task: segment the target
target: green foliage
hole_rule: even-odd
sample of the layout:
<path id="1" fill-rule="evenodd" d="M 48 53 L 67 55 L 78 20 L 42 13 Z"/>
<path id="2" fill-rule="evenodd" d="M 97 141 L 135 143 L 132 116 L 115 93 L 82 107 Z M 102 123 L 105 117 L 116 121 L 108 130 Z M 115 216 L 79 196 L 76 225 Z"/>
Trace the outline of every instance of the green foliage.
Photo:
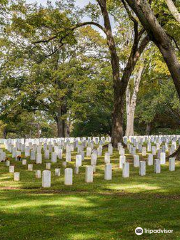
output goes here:
<path id="1" fill-rule="evenodd" d="M 164 134 L 169 133 L 175 131 L 179 128 L 180 106 L 179 99 L 177 95 L 175 87 L 168 70 L 165 64 L 162 59 L 161 55 L 156 50 L 154 47 L 146 52 L 146 67 L 141 84 L 142 84 L 138 96 L 138 102 L 136 112 L 136 126 L 139 131 L 143 134 L 146 126 L 146 124 L 151 124 L 152 130 L 155 134 L 164 133 Z M 173 129 L 172 131 L 169 129 Z"/>
<path id="2" fill-rule="evenodd" d="M 25 119 L 31 126 L 31 122 L 37 124 L 36 120 L 37 116 L 42 115 L 41 126 L 45 135 L 55 134 L 55 125 L 63 121 L 70 126 L 71 136 L 81 136 L 110 134 L 113 105 L 113 93 L 111 61 L 107 46 L 106 39 L 93 27 L 87 26 L 74 30 L 73 26 L 84 19 L 92 20 L 101 23 L 100 9 L 97 2 L 91 2 L 82 9 L 78 8 L 73 0 L 66 1 L 62 0 L 53 5 L 49 0 L 46 7 L 36 4 L 28 4 L 23 0 L 16 1 L 1 1 L 2 6 L 1 13 L 3 26 L 0 39 L 0 105 L 2 126 L 7 125 L 6 129 L 16 134 L 27 135 Z M 167 129 L 171 128 L 176 129 L 179 123 L 179 102 L 168 69 L 156 47 L 151 42 L 142 57 L 145 67 L 138 97 L 138 101 L 135 119 L 135 129 L 137 133 L 144 133 L 145 125 L 151 123 L 155 132 L 160 126 Z M 132 45 L 134 37 L 133 30 L 133 24 L 120 1 L 107 0 L 107 8 L 112 22 L 117 50 L 120 61 L 120 76 L 122 76 Z M 169 11 L 164 0 L 159 1 L 152 1 L 152 6 L 160 22 L 171 37 L 177 54 L 179 55 L 178 47 L 180 43 L 179 26 Z M 130 81 L 130 88 L 132 93 L 134 86 L 133 80 L 141 64 L 141 59 L 135 69 Z M 139 29 L 142 27 L 139 22 Z M 9 19 L 5 18 L 8 14 Z"/>
<path id="3" fill-rule="evenodd" d="M 49 42 L 36 45 L 32 45 L 31 41 L 36 39 L 47 39 L 47 33 L 56 34 L 56 31 L 62 33 L 65 29 L 70 27 L 70 21 L 66 21 L 65 12 L 61 13 L 56 9 L 49 5 L 47 9 L 41 8 L 38 9 L 36 5 L 30 6 L 27 9 L 22 1 L 21 4 L 12 7 L 16 10 L 16 15 L 13 15 L 12 24 L 8 27 L 7 38 L 9 41 L 7 48 L 11 55 L 8 62 L 4 61 L 3 71 L 0 94 L 1 102 L 1 118 L 5 121 L 12 116 L 16 116 L 23 111 L 34 112 L 41 112 L 57 123 L 57 125 L 59 120 L 71 121 L 71 129 L 78 128 L 77 124 L 87 121 L 90 130 L 96 121 L 98 125 L 97 132 L 100 124 L 102 133 L 106 133 L 110 131 L 110 126 L 112 106 L 112 86 L 109 66 L 106 61 L 107 49 L 105 40 L 101 37 L 99 33 L 90 27 L 83 28 L 76 32 L 75 41 L 69 36 L 70 42 L 66 36 L 63 46 L 59 45 L 58 39 Z M 20 41 L 22 44 L 15 45 L 9 38 L 15 33 L 21 36 Z M 19 16 L 18 11 L 24 15 L 23 19 Z M 18 72 L 18 75 L 13 76 L 11 72 Z M 103 112 L 98 117 L 98 111 Z M 59 26 L 56 24 L 61 20 Z M 63 26 L 63 20 L 66 25 Z M 29 42 L 25 42 L 27 38 Z M 5 53 L 4 59 L 7 57 Z M 105 101 L 109 101 L 108 105 Z M 60 38 L 64 37 L 61 34 Z M 93 134 L 93 129 L 90 133 Z"/>

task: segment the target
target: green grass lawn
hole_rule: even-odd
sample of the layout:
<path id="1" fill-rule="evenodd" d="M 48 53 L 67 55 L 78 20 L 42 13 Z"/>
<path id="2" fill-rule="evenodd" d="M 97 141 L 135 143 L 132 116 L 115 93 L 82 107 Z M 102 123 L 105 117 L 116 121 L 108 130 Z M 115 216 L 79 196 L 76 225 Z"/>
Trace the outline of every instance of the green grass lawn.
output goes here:
<path id="1" fill-rule="evenodd" d="M 64 186 L 64 169 L 61 164 L 62 160 L 58 160 L 58 163 L 52 164 L 52 187 L 47 189 L 41 187 L 41 179 L 35 179 L 35 171 L 31 172 L 27 171 L 27 166 L 22 166 L 21 162 L 10 161 L 15 165 L 15 171 L 20 171 L 21 177 L 21 182 L 13 182 L 13 174 L 8 172 L 8 168 L 4 163 L 0 163 L 0 240 L 11 240 L 22 239 L 39 240 L 43 239 L 64 240 L 85 240 L 136 239 L 180 239 L 180 163 L 176 162 L 176 172 L 169 172 L 168 168 L 168 164 L 162 167 L 162 174 L 154 174 L 154 166 L 147 166 L 147 175 L 143 177 L 139 176 L 138 172 L 138 168 L 134 168 L 132 164 L 130 166 L 130 176 L 127 180 L 122 178 L 122 171 L 118 167 L 118 154 L 116 151 L 112 157 L 113 171 L 113 181 L 108 181 L 104 180 L 104 157 L 98 158 L 98 164 L 93 183 L 85 183 L 85 168 L 81 166 L 79 175 L 74 175 L 73 180 L 73 186 Z M 140 236 L 135 235 L 134 231 L 136 227 L 140 227 L 150 229 L 173 229 L 173 234 L 144 234 Z M 61 167 L 61 176 L 57 178 L 54 174 L 54 167 Z M 45 164 L 41 165 L 34 165 L 34 169 L 45 169 Z M 72 162 L 67 165 L 74 168 L 74 153 Z M 90 164 L 90 159 L 86 158 L 83 165 Z M 127 159 L 131 160 L 130 156 L 127 155 Z M 28 163 L 33 162 L 28 159 Z"/>

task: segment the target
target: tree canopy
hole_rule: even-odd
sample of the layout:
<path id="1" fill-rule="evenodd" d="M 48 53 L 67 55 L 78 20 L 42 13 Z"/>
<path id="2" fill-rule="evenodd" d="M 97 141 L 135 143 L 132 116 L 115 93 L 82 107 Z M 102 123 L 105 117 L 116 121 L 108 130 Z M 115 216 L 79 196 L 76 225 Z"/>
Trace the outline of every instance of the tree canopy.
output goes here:
<path id="1" fill-rule="evenodd" d="M 163 133 L 178 131 L 179 125 L 179 98 L 177 92 L 177 84 L 174 88 L 172 72 L 162 55 L 163 51 L 157 42 L 154 30 L 150 29 L 151 24 L 149 19 L 142 18 L 134 0 L 134 5 L 129 1 L 107 1 L 103 0 L 93 1 L 81 8 L 76 5 L 76 1 L 57 1 L 54 6 L 49 0 L 45 6 L 37 4 L 27 4 L 25 0 L 9 1 L 1 1 L 0 23 L 1 27 L 0 42 L 1 51 L 0 56 L 0 110 L 1 130 L 5 137 L 12 136 L 35 136 L 39 135 L 44 136 L 88 136 L 113 135 L 115 142 L 120 140 L 119 136 L 125 132 L 128 115 L 124 114 L 127 108 L 125 100 L 128 88 L 129 94 L 133 93 L 138 72 L 143 63 L 143 70 L 137 93 L 134 118 L 134 128 L 136 134 Z M 170 42 L 178 59 L 180 55 L 179 49 L 180 43 L 180 30 L 179 22 L 170 7 L 170 1 L 162 1 L 153 0 L 151 4 L 151 10 Z M 176 14 L 179 10 L 179 5 L 175 3 Z M 144 9 L 146 9 L 146 1 L 142 2 Z M 30 127 L 27 130 L 27 123 Z"/>

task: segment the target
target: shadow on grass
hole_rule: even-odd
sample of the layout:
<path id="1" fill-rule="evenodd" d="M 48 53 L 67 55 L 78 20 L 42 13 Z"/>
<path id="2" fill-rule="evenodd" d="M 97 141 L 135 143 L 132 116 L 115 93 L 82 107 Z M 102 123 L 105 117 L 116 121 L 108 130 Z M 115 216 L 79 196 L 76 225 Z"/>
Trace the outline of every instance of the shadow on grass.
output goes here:
<path id="1" fill-rule="evenodd" d="M 154 166 L 147 166 L 147 175 L 141 178 L 138 173 L 138 168 L 134 168 L 131 163 L 130 170 L 130 178 L 126 179 L 122 178 L 122 171 L 118 167 L 118 156 L 112 157 L 113 171 L 113 177 L 112 181 L 108 181 L 104 180 L 104 168 L 103 157 L 98 159 L 97 171 L 94 175 L 94 182 L 90 184 L 85 183 L 85 167 L 80 168 L 80 174 L 73 176 L 73 186 L 64 186 L 64 169 L 61 163 L 52 164 L 52 187 L 44 190 L 41 186 L 41 179 L 35 179 L 35 171 L 31 172 L 27 171 L 27 166 L 22 166 L 21 163 L 12 161 L 15 166 L 15 171 L 20 171 L 21 175 L 21 182 L 13 182 L 13 174 L 8 173 L 8 168 L 1 163 L 0 168 L 0 239 L 4 240 L 29 239 L 77 240 L 86 239 L 92 240 L 127 239 L 177 239 L 180 234 L 180 228 L 179 224 L 180 220 L 180 163 L 177 163 L 176 172 L 169 172 L 168 165 L 162 166 L 162 174 L 154 174 Z M 174 234 L 145 234 L 142 236 L 136 236 L 134 231 L 137 226 L 152 229 L 174 229 Z M 56 178 L 54 171 L 55 167 L 61 167 L 61 176 Z M 45 164 L 41 165 L 34 165 L 35 170 L 45 168 Z M 85 165 L 90 164 L 90 159 L 84 161 Z M 74 167 L 74 160 L 68 165 Z"/>
<path id="2" fill-rule="evenodd" d="M 155 229 L 174 229 L 174 234 L 144 235 L 143 239 L 175 239 L 180 234 L 179 223 L 180 202 L 175 199 L 170 200 L 166 198 L 156 198 L 156 195 L 150 194 L 145 194 L 141 193 L 141 197 L 136 193 L 121 195 L 106 195 L 102 194 L 92 195 L 85 193 L 73 195 L 72 193 L 68 195 L 58 194 L 34 194 L 29 192 L 25 193 L 13 190 L 3 192 L 3 197 L 0 208 L 0 216 L 1 222 L 0 226 L 1 234 L 1 239 L 50 239 L 69 239 L 67 240 L 82 239 L 137 239 L 140 237 L 135 235 L 134 231 L 137 226 L 144 228 Z"/>

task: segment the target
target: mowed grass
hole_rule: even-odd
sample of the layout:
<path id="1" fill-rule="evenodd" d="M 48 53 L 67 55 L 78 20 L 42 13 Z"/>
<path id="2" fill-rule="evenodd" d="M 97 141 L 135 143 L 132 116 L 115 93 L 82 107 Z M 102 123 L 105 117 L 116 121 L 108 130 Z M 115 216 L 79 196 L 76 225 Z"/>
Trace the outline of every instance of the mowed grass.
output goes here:
<path id="1" fill-rule="evenodd" d="M 132 166 L 132 156 L 126 155 L 127 159 L 131 162 L 130 167 L 130 177 L 126 179 L 122 178 L 122 170 L 118 168 L 119 159 L 119 155 L 116 150 L 111 158 L 113 169 L 113 181 L 108 181 L 104 180 L 104 153 L 107 149 L 103 151 L 103 157 L 98 157 L 98 163 L 93 183 L 85 183 L 85 165 L 90 165 L 90 158 L 85 158 L 79 174 L 73 176 L 73 186 L 64 186 L 64 169 L 62 166 L 62 160 L 58 160 L 58 163 L 52 164 L 52 187 L 47 189 L 41 187 L 41 179 L 35 179 L 35 171 L 31 172 L 27 170 L 27 166 L 22 166 L 22 163 L 10 159 L 11 164 L 15 166 L 15 171 L 20 171 L 21 177 L 21 182 L 13 182 L 13 174 L 9 172 L 4 163 L 0 163 L 0 240 L 6 240 L 26 239 L 33 240 L 49 239 L 58 240 L 82 240 L 139 239 L 180 239 L 180 163 L 176 162 L 176 172 L 169 172 L 169 168 L 168 163 L 162 167 L 162 171 L 159 175 L 154 173 L 154 166 L 147 166 L 147 175 L 143 177 L 139 176 L 139 169 Z M 135 235 L 135 227 L 140 227 L 150 229 L 164 229 L 173 230 L 173 234 L 144 234 L 140 236 Z M 61 167 L 61 177 L 55 176 L 54 171 L 56 167 Z M 74 168 L 76 151 L 72 157 L 72 162 L 68 163 L 68 167 Z M 41 165 L 34 164 L 34 170 L 41 169 L 45 169 L 45 163 Z M 29 163 L 35 162 L 27 158 Z M 45 162 L 51 162 L 47 160 Z"/>

